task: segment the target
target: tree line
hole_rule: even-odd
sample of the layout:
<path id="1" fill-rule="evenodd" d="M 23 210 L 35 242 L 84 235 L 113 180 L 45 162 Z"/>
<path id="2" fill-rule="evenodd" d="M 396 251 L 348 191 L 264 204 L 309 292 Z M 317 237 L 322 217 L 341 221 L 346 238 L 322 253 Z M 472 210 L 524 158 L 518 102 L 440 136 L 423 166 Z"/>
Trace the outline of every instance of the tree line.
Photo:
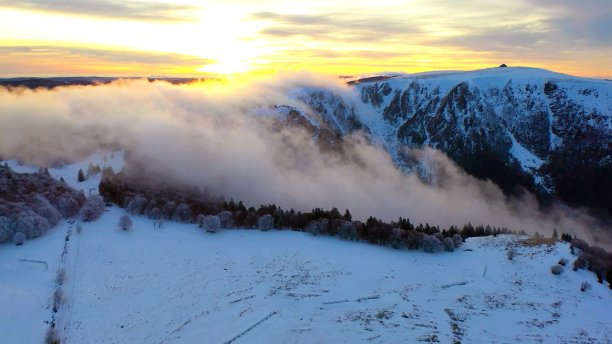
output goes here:
<path id="1" fill-rule="evenodd" d="M 291 209 L 284 209 L 275 204 L 262 205 L 257 208 L 245 206 L 242 201 L 226 200 L 195 189 L 191 191 L 181 191 L 166 185 L 158 186 L 128 178 L 119 173 L 113 177 L 102 180 L 99 186 L 99 192 L 105 202 L 117 204 L 133 215 L 143 215 L 158 221 L 166 220 L 190 223 L 197 223 L 200 227 L 207 228 L 204 222 L 219 223 L 220 228 L 267 229 L 289 230 L 306 232 L 316 235 L 334 236 L 346 240 L 367 242 L 375 245 L 388 246 L 400 249 L 423 249 L 429 252 L 452 251 L 462 243 L 465 238 L 472 237 L 505 234 L 519 234 L 507 228 L 484 225 L 473 225 L 469 223 L 461 227 L 453 226 L 446 228 L 424 224 L 415 225 L 407 218 L 400 218 L 396 221 L 387 222 L 372 216 L 364 222 L 354 220 L 349 210 L 341 212 L 336 208 L 329 210 L 318 208 L 304 212 Z M 219 220 L 205 220 L 211 216 L 216 216 Z"/>

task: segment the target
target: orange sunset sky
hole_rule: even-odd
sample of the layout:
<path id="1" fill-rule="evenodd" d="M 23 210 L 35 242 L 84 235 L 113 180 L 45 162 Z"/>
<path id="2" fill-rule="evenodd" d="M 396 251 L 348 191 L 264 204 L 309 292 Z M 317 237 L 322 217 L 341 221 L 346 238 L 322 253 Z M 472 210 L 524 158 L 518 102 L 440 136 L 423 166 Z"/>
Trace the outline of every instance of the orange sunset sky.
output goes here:
<path id="1" fill-rule="evenodd" d="M 612 0 L 515 0 L 511 1 L 477 0 L 381 0 L 371 1 L 317 0 L 293 2 L 272 0 L 254 1 L 241 0 L 215 1 L 182 0 L 178 1 L 60 0 L 0 0 L 0 77 L 66 75 L 135 76 L 205 76 L 223 74 L 262 74 L 285 70 L 308 70 L 335 75 L 354 75 L 391 71 L 410 73 L 441 69 L 464 70 L 496 66 L 502 64 L 539 67 L 580 76 L 612 78 Z"/>

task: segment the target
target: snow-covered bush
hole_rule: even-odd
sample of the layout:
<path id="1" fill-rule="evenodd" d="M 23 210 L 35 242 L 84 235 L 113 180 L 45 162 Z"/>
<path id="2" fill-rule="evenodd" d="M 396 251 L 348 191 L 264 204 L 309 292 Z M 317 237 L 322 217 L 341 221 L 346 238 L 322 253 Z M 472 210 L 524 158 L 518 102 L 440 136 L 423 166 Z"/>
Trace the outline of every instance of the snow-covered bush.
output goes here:
<path id="1" fill-rule="evenodd" d="M 11 225 L 14 231 L 17 232 L 19 231 L 24 233 L 28 239 L 38 237 L 52 227 L 47 220 L 33 211 L 29 209 L 22 208 L 20 212 L 12 216 L 11 217 Z"/>
<path id="2" fill-rule="evenodd" d="M 228 211 L 224 211 L 216 215 L 219 216 L 221 223 L 221 228 L 234 228 L 235 226 L 234 220 L 232 212 Z"/>
<path id="3" fill-rule="evenodd" d="M 0 243 L 6 242 L 10 241 L 15 233 L 14 231 L 11 227 L 9 218 L 4 216 L 0 216 Z"/>
<path id="4" fill-rule="evenodd" d="M 423 245 L 424 239 L 426 235 L 423 233 L 413 230 L 409 230 L 407 236 L 405 240 L 406 244 L 406 248 L 414 250 L 419 249 L 424 246 Z"/>
<path id="5" fill-rule="evenodd" d="M 165 219 L 171 219 L 174 214 L 177 205 L 174 201 L 170 201 L 165 203 L 162 209 L 162 217 Z"/>
<path id="6" fill-rule="evenodd" d="M 215 233 L 219 230 L 220 226 L 220 220 L 219 216 L 213 215 L 209 215 L 211 216 L 206 216 L 203 222 L 203 227 L 206 231 L 211 233 Z"/>
<path id="7" fill-rule="evenodd" d="M 551 272 L 556 275 L 558 275 L 562 274 L 564 270 L 562 266 L 558 264 L 556 264 L 551 267 Z"/>
<path id="8" fill-rule="evenodd" d="M 131 200 L 130 200 L 125 210 L 129 212 L 133 215 L 141 215 L 145 213 L 147 204 L 148 203 L 147 199 L 142 196 L 138 195 Z"/>
<path id="9" fill-rule="evenodd" d="M 446 250 L 446 251 L 453 252 L 455 248 L 455 245 L 454 240 L 450 237 L 445 237 L 443 241 L 442 242 Z"/>
<path id="10" fill-rule="evenodd" d="M 463 243 L 463 239 L 461 235 L 457 233 L 452 236 L 452 238 L 453 240 L 456 248 L 462 245 Z"/>
<path id="11" fill-rule="evenodd" d="M 86 201 L 84 206 L 80 209 L 79 215 L 80 219 L 85 222 L 89 222 L 93 221 L 97 219 L 101 216 L 104 211 L 105 205 L 101 197 L 97 196 L 98 195 L 94 195 L 89 197 Z"/>
<path id="12" fill-rule="evenodd" d="M 507 257 L 509 260 L 513 260 L 517 253 L 516 254 L 516 249 L 513 247 L 509 247 L 507 250 Z"/>
<path id="13" fill-rule="evenodd" d="M 265 231 L 273 229 L 274 225 L 274 219 L 271 214 L 266 214 L 258 218 L 257 223 L 257 228 L 263 231 Z"/>
<path id="14" fill-rule="evenodd" d="M 193 219 L 193 217 L 191 209 L 187 204 L 183 203 L 180 203 L 176 208 L 172 217 L 172 220 L 182 222 L 191 222 Z"/>
<path id="15" fill-rule="evenodd" d="M 64 193 L 58 200 L 58 205 L 57 209 L 63 217 L 71 217 L 77 215 L 80 209 L 83 204 L 79 198 L 75 197 L 69 193 Z"/>
<path id="16" fill-rule="evenodd" d="M 126 214 L 122 214 L 124 215 L 121 215 L 118 221 L 118 227 L 123 230 L 126 231 L 131 229 L 133 224 L 131 218 Z"/>
<path id="17" fill-rule="evenodd" d="M 326 234 L 327 230 L 328 220 L 326 219 L 321 219 L 317 220 L 311 220 L 305 228 L 305 231 L 312 234 L 313 235 L 322 235 Z"/>
<path id="18" fill-rule="evenodd" d="M 558 264 L 562 266 L 566 266 L 568 262 L 568 260 L 564 258 L 563 258 L 559 260 Z"/>
<path id="19" fill-rule="evenodd" d="M 590 283 L 585 281 L 586 282 L 582 282 L 581 285 L 580 289 L 583 293 L 584 292 L 591 289 L 591 285 Z"/>
<path id="20" fill-rule="evenodd" d="M 196 222 L 199 228 L 203 228 L 204 226 L 204 221 L 206 217 L 205 215 L 201 214 L 200 214 L 196 216 Z"/>
<path id="21" fill-rule="evenodd" d="M 40 194 L 38 194 L 34 196 L 35 203 L 31 207 L 32 210 L 39 215 L 47 220 L 51 227 L 57 225 L 60 221 L 62 217 L 60 213 L 45 197 Z"/>
<path id="22" fill-rule="evenodd" d="M 16 245 L 18 246 L 24 244 L 27 239 L 25 234 L 21 232 L 16 232 L 12 239 L 12 242 Z"/>
<path id="23" fill-rule="evenodd" d="M 423 248 L 425 252 L 429 252 L 433 253 L 440 252 L 444 250 L 444 247 L 442 243 L 436 236 L 432 235 L 426 235 L 423 241 Z"/>
<path id="24" fill-rule="evenodd" d="M 37 237 L 41 235 L 60 221 L 62 217 L 74 216 L 85 202 L 85 197 L 82 192 L 72 189 L 66 184 L 50 178 L 46 170 L 42 169 L 37 173 L 17 173 L 4 166 L 0 166 L 0 242 L 10 242 L 17 231 L 22 232 L 29 239 Z"/>

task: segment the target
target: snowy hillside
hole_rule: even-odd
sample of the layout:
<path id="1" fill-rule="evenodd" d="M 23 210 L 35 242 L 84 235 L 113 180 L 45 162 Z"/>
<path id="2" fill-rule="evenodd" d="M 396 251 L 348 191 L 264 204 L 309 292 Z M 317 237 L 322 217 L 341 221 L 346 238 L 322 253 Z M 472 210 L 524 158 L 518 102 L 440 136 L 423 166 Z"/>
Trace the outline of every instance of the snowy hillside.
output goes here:
<path id="1" fill-rule="evenodd" d="M 72 224 L 64 223 L 46 235 L 18 247 L 10 245 L 0 246 L 0 284 L 4 296 L 0 301 L 0 332 L 7 343 L 34 343 L 42 341 L 51 318 L 56 272 L 64 268 L 63 299 L 55 318 L 63 343 L 256 343 L 403 343 L 407 342 L 474 343 L 609 343 L 612 326 L 609 310 L 612 306 L 612 290 L 595 282 L 591 272 L 567 270 L 558 277 L 550 273 L 550 267 L 561 258 L 572 259 L 567 245 L 523 247 L 514 236 L 472 238 L 457 252 L 435 254 L 401 251 L 292 232 L 265 232 L 228 229 L 212 235 L 197 229 L 195 225 L 167 223 L 163 229 L 154 229 L 152 220 L 134 217 L 134 229 L 128 232 L 117 230 L 116 223 L 123 210 L 111 206 L 99 221 L 84 225 L 79 235 Z M 511 262 L 506 256 L 507 246 L 516 246 L 518 254 Z M 586 292 L 579 291 L 582 281 L 590 281 L 594 287 Z M 68 249 L 62 258 L 64 243 Z"/>
<path id="2" fill-rule="evenodd" d="M 354 84 L 347 94 L 330 89 L 306 87 L 299 98 L 307 105 L 300 110 L 305 118 L 318 118 L 340 135 L 363 129 L 373 141 L 386 148 L 400 167 L 410 171 L 411 165 L 405 154 L 405 148 L 435 147 L 443 151 L 470 173 L 478 177 L 491 179 L 509 193 L 519 184 L 534 192 L 555 195 L 570 203 L 611 210 L 612 192 L 599 193 L 599 189 L 612 190 L 609 179 L 604 178 L 612 169 L 612 82 L 604 80 L 580 78 L 535 68 L 517 67 L 513 68 L 494 68 L 465 72 L 434 72 L 365 79 Z"/>

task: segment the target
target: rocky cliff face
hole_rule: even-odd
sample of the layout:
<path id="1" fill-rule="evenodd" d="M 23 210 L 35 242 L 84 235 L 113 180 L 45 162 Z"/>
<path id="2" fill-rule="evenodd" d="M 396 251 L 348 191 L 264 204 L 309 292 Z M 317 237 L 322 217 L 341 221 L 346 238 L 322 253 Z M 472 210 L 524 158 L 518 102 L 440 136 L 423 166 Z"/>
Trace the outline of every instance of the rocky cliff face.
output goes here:
<path id="1" fill-rule="evenodd" d="M 354 82 L 344 94 L 321 88 L 303 88 L 300 98 L 304 105 L 302 109 L 294 109 L 293 117 L 309 117 L 309 123 L 316 122 L 316 126 L 326 128 L 339 137 L 358 130 L 365 131 L 372 141 L 377 142 L 387 149 L 401 168 L 410 171 L 410 160 L 404 153 L 406 148 L 434 147 L 443 151 L 475 177 L 492 179 L 507 193 L 511 193 L 521 186 L 539 194 L 557 197 L 572 204 L 589 206 L 612 214 L 612 114 L 612 81 L 578 78 L 534 68 L 494 68 L 480 71 L 399 76 Z"/>

